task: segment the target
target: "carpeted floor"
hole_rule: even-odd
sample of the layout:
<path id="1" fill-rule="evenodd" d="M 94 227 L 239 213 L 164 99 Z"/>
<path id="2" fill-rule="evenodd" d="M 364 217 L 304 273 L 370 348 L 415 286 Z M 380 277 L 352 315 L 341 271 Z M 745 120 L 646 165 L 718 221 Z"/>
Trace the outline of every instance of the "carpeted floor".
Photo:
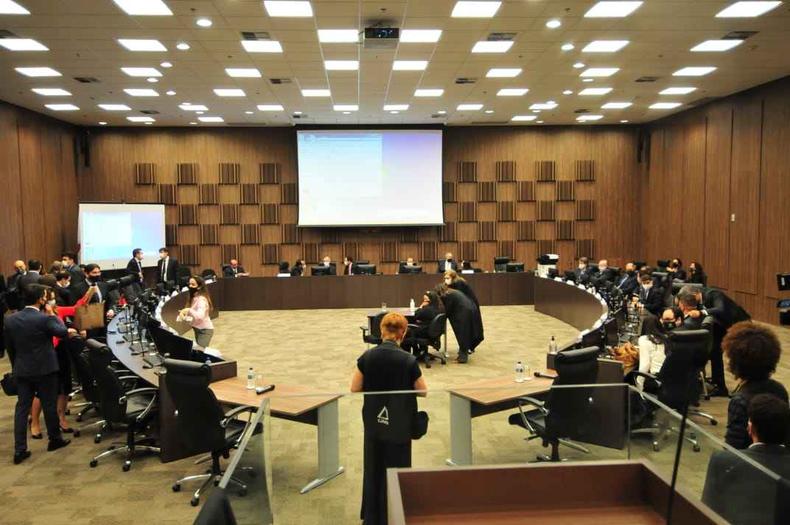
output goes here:
<path id="1" fill-rule="evenodd" d="M 33 456 L 19 467 L 11 464 L 14 398 L 2 396 L 0 400 L 0 461 L 6 462 L 0 473 L 1 524 L 38 524 L 83 523 L 90 524 L 191 523 L 197 511 L 189 505 L 189 487 L 176 494 L 169 488 L 177 477 L 200 472 L 191 458 L 164 465 L 155 458 L 139 458 L 129 473 L 121 472 L 121 458 L 109 458 L 94 469 L 87 467 L 91 457 L 109 445 L 110 439 L 97 446 L 88 431 L 68 448 L 50 453 L 46 452 L 46 441 L 28 441 Z M 366 322 L 366 310 L 239 312 L 223 313 L 217 321 L 213 345 L 238 362 L 240 371 L 251 366 L 269 382 L 285 382 L 314 387 L 322 391 L 346 392 L 356 359 L 364 350 L 358 327 Z M 316 464 L 316 428 L 275 418 L 267 419 L 272 485 L 272 504 L 277 523 L 333 524 L 358 522 L 362 464 L 361 398 L 349 395 L 340 401 L 341 463 L 347 472 L 326 485 L 303 496 L 297 491 L 314 476 Z M 419 404 L 431 414 L 430 434 L 413 445 L 413 464 L 420 467 L 441 466 L 449 454 L 449 395 L 443 390 L 472 381 L 512 373 L 514 362 L 521 359 L 534 370 L 543 369 L 549 337 L 554 334 L 561 343 L 573 337 L 576 330 L 527 306 L 483 307 L 486 338 L 467 366 L 452 362 L 423 371 L 431 394 Z M 529 461 L 542 450 L 538 442 L 525 443 L 523 430 L 508 425 L 506 411 L 474 419 L 473 426 L 475 462 L 496 464 Z M 699 454 L 684 447 L 680 484 L 698 495 L 712 446 L 704 440 Z M 656 454 L 645 439 L 631 442 L 631 457 L 649 457 L 663 468 L 669 468 L 674 450 L 670 443 Z M 727 399 L 715 398 L 702 406 L 721 420 L 718 426 L 700 425 L 716 436 L 723 436 Z M 628 452 L 592 447 L 590 456 L 563 448 L 563 455 L 572 459 L 625 458 Z M 782 359 L 775 378 L 790 386 L 790 358 Z M 790 329 L 775 327 L 785 348 L 790 348 Z M 452 335 L 448 338 L 452 358 L 457 347 Z M 0 365 L 0 374 L 9 369 L 6 358 Z"/>

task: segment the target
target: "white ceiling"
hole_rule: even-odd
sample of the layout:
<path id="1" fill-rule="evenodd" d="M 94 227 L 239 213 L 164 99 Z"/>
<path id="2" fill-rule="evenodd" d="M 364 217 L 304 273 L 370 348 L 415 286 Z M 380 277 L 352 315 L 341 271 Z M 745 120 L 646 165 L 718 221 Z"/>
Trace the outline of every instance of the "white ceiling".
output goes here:
<path id="1" fill-rule="evenodd" d="M 714 18 L 731 0 L 649 0 L 628 18 L 591 19 L 582 17 L 595 0 L 505 0 L 494 18 L 462 19 L 449 17 L 456 0 L 312 0 L 314 18 L 269 18 L 261 1 L 233 0 L 202 1 L 166 0 L 175 17 L 128 16 L 110 0 L 15 0 L 32 12 L 29 16 L 0 15 L 0 30 L 7 30 L 22 38 L 34 38 L 50 48 L 49 52 L 13 52 L 0 48 L 0 99 L 77 124 L 133 125 L 125 119 L 147 109 L 159 111 L 154 125 L 186 126 L 197 117 L 178 108 L 179 103 L 205 104 L 209 109 L 205 116 L 223 116 L 227 125 L 356 124 L 503 124 L 516 114 L 531 114 L 528 105 L 553 99 L 559 106 L 536 116 L 547 125 L 576 123 L 574 110 L 584 108 L 605 116 L 596 123 L 646 122 L 687 108 L 686 103 L 705 97 L 720 97 L 790 74 L 790 1 L 758 18 Z M 316 29 L 363 28 L 383 19 L 402 29 L 442 29 L 438 44 L 401 44 L 394 50 L 366 50 L 359 44 L 319 44 Z M 282 54 L 248 54 L 240 45 L 240 31 L 265 31 L 282 43 Z M 688 49 L 705 40 L 716 39 L 735 30 L 759 32 L 734 49 L 721 53 L 692 53 Z M 492 32 L 516 32 L 515 43 L 506 54 L 470 54 L 473 45 Z M 117 43 L 118 38 L 159 38 L 168 52 L 129 52 Z M 592 40 L 631 40 L 629 45 L 614 54 L 582 54 L 581 49 Z M 620 67 L 614 76 L 584 83 L 573 63 L 580 61 L 591 67 Z M 164 75 L 156 85 L 123 74 L 120 67 L 156 67 Z M 59 78 L 29 78 L 16 73 L 15 67 L 50 66 L 64 74 Z M 684 66 L 717 66 L 716 72 L 700 78 L 674 78 L 671 73 Z M 322 60 L 360 60 L 360 71 L 325 71 Z M 392 60 L 430 60 L 426 71 L 392 71 Z M 484 78 L 491 67 L 521 67 L 524 71 L 517 78 Z M 229 78 L 225 67 L 257 67 L 264 78 Z M 126 95 L 123 88 L 153 88 L 161 92 L 159 98 L 137 98 Z M 300 88 L 331 88 L 332 98 L 302 98 Z M 215 96 L 214 88 L 242 88 L 247 96 L 239 100 Z M 699 88 L 688 96 L 657 95 L 668 86 L 691 86 Z M 34 88 L 64 88 L 74 96 L 43 97 L 30 91 Z M 584 87 L 613 87 L 609 95 L 589 97 L 575 95 Z M 74 103 L 80 111 L 54 113 L 43 106 L 48 103 Z M 414 98 L 417 88 L 444 88 L 441 98 Z M 505 87 L 530 89 L 523 97 L 496 97 L 497 90 Z M 481 103 L 494 113 L 455 111 L 460 103 Z M 105 112 L 96 106 L 100 103 L 126 103 L 132 112 Z M 677 101 L 685 104 L 675 110 L 647 109 L 656 101 Z M 359 111 L 347 115 L 333 111 L 332 104 L 359 104 Z M 411 104 L 409 109 L 394 115 L 382 110 L 383 104 Z M 274 113 L 256 111 L 257 104 L 282 104 L 286 111 Z M 612 101 L 634 103 L 627 109 L 601 110 L 599 106 Z M 202 15 L 214 21 L 210 29 L 199 28 L 194 22 Z M 72 78 L 79 76 L 97 77 L 101 83 L 83 85 Z M 477 77 L 476 85 L 456 85 L 456 77 Z M 559 29 L 548 29 L 544 23 L 553 17 L 563 21 Z M 292 78 L 291 84 L 271 85 L 269 78 Z M 640 76 L 659 76 L 655 83 L 635 83 Z M 191 50 L 175 50 L 177 41 L 189 42 Z M 569 41 L 576 46 L 573 51 L 561 52 L 560 46 Z M 305 112 L 307 118 L 293 119 L 293 111 Z M 164 60 L 174 64 L 170 70 L 158 66 Z M 447 110 L 446 117 L 431 118 L 439 110 Z M 176 90 L 176 96 L 165 96 L 166 90 Z"/>

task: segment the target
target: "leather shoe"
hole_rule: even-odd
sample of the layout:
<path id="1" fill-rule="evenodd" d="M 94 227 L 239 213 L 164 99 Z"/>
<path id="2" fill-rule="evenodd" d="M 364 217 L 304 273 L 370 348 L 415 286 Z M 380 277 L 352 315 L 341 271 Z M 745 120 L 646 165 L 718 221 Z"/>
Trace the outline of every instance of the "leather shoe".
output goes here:
<path id="1" fill-rule="evenodd" d="M 457 362 L 462 364 L 468 362 L 468 357 L 467 353 L 459 353 L 459 354 L 456 360 Z"/>
<path id="2" fill-rule="evenodd" d="M 57 440 L 50 440 L 48 444 L 47 451 L 54 451 L 61 448 L 65 447 L 69 445 L 71 441 L 70 439 L 61 439 Z"/>
<path id="3" fill-rule="evenodd" d="M 69 427 L 70 428 L 65 428 L 61 426 L 60 429 L 61 433 L 70 434 L 74 433 L 74 429 Z"/>
<path id="4" fill-rule="evenodd" d="M 22 463 L 24 461 L 31 456 L 31 455 L 30 451 L 26 450 L 22 452 L 15 452 L 14 455 L 13 461 L 15 465 Z"/>
<path id="5" fill-rule="evenodd" d="M 708 395 L 712 397 L 729 397 L 729 393 L 727 389 L 717 386 L 712 389 L 712 390 L 708 392 Z"/>

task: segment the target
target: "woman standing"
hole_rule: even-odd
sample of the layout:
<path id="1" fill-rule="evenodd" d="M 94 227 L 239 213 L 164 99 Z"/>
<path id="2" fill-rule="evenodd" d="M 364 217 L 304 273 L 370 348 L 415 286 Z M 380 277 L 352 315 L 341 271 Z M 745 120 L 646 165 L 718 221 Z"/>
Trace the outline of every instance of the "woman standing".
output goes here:
<path id="1" fill-rule="evenodd" d="M 408 394 L 367 394 L 365 398 L 362 412 L 364 427 L 364 466 L 362 503 L 360 517 L 365 525 L 385 525 L 387 520 L 386 468 L 411 467 L 411 444 L 412 422 L 417 410 L 416 396 Z M 425 391 L 427 388 L 416 358 L 399 348 L 407 329 L 406 317 L 396 313 L 387 313 L 380 322 L 383 343 L 365 352 L 357 361 L 357 367 L 352 375 L 351 392 L 378 392 L 412 390 Z"/>
<path id="2" fill-rule="evenodd" d="M 444 275 L 444 281 L 447 286 L 453 289 L 461 292 L 469 298 L 474 303 L 476 308 L 475 319 L 475 329 L 479 334 L 480 341 L 477 343 L 484 341 L 484 333 L 483 324 L 479 301 L 473 290 L 465 279 L 457 274 L 457 272 L 453 270 L 447 270 Z"/>
<path id="3" fill-rule="evenodd" d="M 214 327 L 210 317 L 212 305 L 211 299 L 204 280 L 200 277 L 194 275 L 189 278 L 188 284 L 189 296 L 187 302 L 186 307 L 179 312 L 179 317 L 183 320 L 190 323 L 193 329 L 196 343 L 200 346 L 204 348 L 208 347 L 213 336 L 214 331 Z"/>

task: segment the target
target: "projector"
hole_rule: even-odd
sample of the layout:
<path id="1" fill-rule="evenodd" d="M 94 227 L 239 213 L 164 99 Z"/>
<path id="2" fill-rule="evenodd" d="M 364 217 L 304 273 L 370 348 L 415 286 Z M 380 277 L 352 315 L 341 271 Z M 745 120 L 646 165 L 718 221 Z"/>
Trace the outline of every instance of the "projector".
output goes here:
<path id="1" fill-rule="evenodd" d="M 364 29 L 364 34 L 363 47 L 366 49 L 394 49 L 397 47 L 399 40 L 399 28 L 383 27 L 368 27 Z"/>

